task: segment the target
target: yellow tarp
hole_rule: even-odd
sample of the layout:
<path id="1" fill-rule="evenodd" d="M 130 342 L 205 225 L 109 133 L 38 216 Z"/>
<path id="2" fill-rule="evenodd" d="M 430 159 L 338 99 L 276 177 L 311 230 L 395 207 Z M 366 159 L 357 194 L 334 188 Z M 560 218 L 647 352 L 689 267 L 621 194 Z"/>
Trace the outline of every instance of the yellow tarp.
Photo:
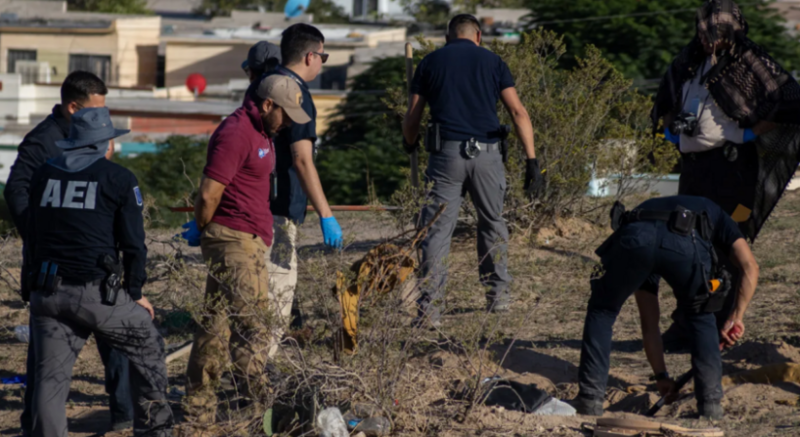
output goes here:
<path id="1" fill-rule="evenodd" d="M 342 349 L 348 353 L 355 353 L 357 346 L 358 322 L 358 313 L 361 299 L 374 293 L 385 294 L 395 289 L 413 277 L 417 266 L 416 260 L 412 257 L 409 249 L 404 249 L 392 244 L 386 243 L 378 246 L 369 251 L 365 256 L 351 267 L 351 271 L 356 276 L 348 282 L 346 274 L 337 271 L 336 285 L 334 291 L 340 303 L 343 321 Z"/>

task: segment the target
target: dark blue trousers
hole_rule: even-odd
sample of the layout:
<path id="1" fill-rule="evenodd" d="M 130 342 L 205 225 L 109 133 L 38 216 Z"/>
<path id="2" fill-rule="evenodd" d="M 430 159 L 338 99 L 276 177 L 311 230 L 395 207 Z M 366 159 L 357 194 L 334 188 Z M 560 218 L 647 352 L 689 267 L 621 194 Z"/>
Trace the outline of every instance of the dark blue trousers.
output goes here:
<path id="1" fill-rule="evenodd" d="M 129 362 L 127 357 L 101 340 L 96 338 L 97 347 L 105 368 L 105 388 L 109 398 L 112 424 L 133 421 L 133 411 L 132 398 L 129 379 Z M 24 398 L 24 409 L 20 418 L 23 435 L 29 435 L 33 426 L 32 411 L 33 396 L 35 389 L 35 368 L 36 364 L 35 353 L 34 336 L 30 334 L 27 356 L 26 369 L 27 381 Z M 34 326 L 30 326 L 31 334 Z"/>
<path id="2" fill-rule="evenodd" d="M 694 243 L 691 236 L 681 236 L 668 231 L 665 222 L 642 221 L 626 225 L 620 229 L 597 250 L 603 269 L 591 281 L 592 292 L 585 322 L 579 371 L 580 397 L 589 402 L 602 402 L 605 396 L 612 340 L 612 327 L 624 302 L 637 290 L 656 292 L 660 275 L 671 286 L 678 302 L 678 310 L 683 313 L 692 339 L 691 354 L 695 378 L 695 393 L 699 404 L 718 403 L 722 397 L 721 377 L 722 371 L 718 332 L 714 315 L 710 313 L 696 313 L 690 310 L 696 293 L 705 288 L 704 269 L 706 278 L 710 278 L 711 263 L 710 244 L 698 236 Z"/>

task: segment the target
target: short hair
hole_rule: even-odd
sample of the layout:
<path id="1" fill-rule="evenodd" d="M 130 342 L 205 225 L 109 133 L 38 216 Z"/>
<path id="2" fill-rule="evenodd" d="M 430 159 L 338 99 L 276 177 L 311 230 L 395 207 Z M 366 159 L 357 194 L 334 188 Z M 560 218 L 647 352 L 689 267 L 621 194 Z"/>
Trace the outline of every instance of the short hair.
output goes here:
<path id="1" fill-rule="evenodd" d="M 76 71 L 71 73 L 65 78 L 60 91 L 62 104 L 68 104 L 74 102 L 85 102 L 94 94 L 105 96 L 109 92 L 103 81 L 93 73 L 85 71 Z"/>
<path id="2" fill-rule="evenodd" d="M 303 23 L 298 23 L 289 27 L 282 32 L 281 49 L 281 54 L 283 65 L 291 65 L 301 62 L 306 55 L 311 51 L 316 50 L 318 45 L 325 42 L 324 36 L 316 27 Z"/>
<path id="3" fill-rule="evenodd" d="M 448 35 L 451 39 L 470 34 L 479 32 L 481 28 L 480 22 L 472 15 L 468 14 L 459 14 L 451 19 L 448 25 Z"/>

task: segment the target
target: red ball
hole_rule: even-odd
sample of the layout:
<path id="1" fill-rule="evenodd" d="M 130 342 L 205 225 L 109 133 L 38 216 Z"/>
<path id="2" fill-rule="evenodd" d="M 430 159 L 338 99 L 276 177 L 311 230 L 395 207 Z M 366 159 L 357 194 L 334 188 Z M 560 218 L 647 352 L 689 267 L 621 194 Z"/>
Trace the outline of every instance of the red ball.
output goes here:
<path id="1" fill-rule="evenodd" d="M 193 73 L 188 76 L 186 80 L 186 86 L 190 91 L 199 95 L 203 93 L 206 88 L 207 82 L 205 78 L 202 74 L 197 73 Z"/>

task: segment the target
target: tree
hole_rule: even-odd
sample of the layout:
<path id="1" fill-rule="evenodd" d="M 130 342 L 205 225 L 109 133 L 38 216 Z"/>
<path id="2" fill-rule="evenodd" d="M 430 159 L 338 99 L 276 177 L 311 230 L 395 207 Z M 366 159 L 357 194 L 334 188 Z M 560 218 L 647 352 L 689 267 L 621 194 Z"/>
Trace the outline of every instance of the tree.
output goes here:
<path id="1" fill-rule="evenodd" d="M 317 164 L 323 186 L 335 188 L 325 191 L 332 203 L 362 204 L 372 200 L 371 195 L 384 200 L 388 199 L 405 179 L 403 169 L 408 167 L 408 158 L 402 150 L 402 132 L 400 118 L 392 114 L 384 100 L 384 94 L 378 90 L 404 86 L 404 59 L 400 57 L 390 57 L 375 61 L 368 69 L 353 80 L 352 91 L 336 110 L 334 119 L 324 136 Z"/>
<path id="2" fill-rule="evenodd" d="M 148 8 L 146 0 L 68 0 L 68 7 L 70 11 L 82 11 L 121 14 L 133 14 L 142 15 L 153 14 Z"/>
<path id="3" fill-rule="evenodd" d="M 332 24 L 340 24 L 349 23 L 349 18 L 342 7 L 338 6 L 330 0 L 311 0 L 308 8 L 306 12 L 313 15 L 315 23 Z"/>
<path id="4" fill-rule="evenodd" d="M 564 36 L 568 51 L 562 59 L 562 66 L 576 66 L 576 57 L 585 54 L 588 43 L 595 46 L 627 77 L 635 79 L 660 79 L 673 59 L 695 34 L 695 13 L 701 3 L 696 0 L 671 0 L 651 1 L 629 0 L 577 0 L 566 2 L 562 0 L 526 0 L 527 4 L 533 11 L 532 26 L 552 30 Z M 768 52 L 789 71 L 800 67 L 800 44 L 788 34 L 783 25 L 784 21 L 770 5 L 771 1 L 763 3 L 750 4 L 739 3 L 750 26 L 749 37 L 766 48 Z"/>

